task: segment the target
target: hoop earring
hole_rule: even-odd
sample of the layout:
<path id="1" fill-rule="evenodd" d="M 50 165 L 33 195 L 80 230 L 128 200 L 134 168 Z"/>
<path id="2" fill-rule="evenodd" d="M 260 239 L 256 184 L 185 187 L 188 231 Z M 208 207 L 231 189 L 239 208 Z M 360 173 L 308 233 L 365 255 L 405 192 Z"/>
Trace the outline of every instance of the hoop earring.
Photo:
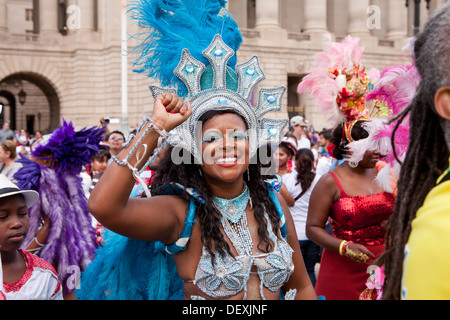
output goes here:
<path id="1" fill-rule="evenodd" d="M 200 166 L 198 166 L 199 173 L 202 178 L 203 176 L 202 171 L 202 167 Z"/>
<path id="2" fill-rule="evenodd" d="M 249 169 L 247 169 L 247 177 L 248 183 L 250 180 L 250 176 Z"/>
<path id="3" fill-rule="evenodd" d="M 350 163 L 349 161 L 349 165 L 351 168 L 355 168 L 358 167 L 359 163 L 358 163 L 351 161 Z"/>

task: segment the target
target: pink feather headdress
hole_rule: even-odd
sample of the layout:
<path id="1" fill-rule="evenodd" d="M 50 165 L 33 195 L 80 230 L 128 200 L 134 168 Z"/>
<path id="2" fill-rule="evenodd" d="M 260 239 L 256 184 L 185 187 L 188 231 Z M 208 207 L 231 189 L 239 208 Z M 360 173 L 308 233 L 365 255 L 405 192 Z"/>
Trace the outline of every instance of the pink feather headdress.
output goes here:
<path id="1" fill-rule="evenodd" d="M 420 78 L 414 65 L 390 67 L 384 70 L 380 76 L 379 71 L 375 69 L 366 72 L 361 60 L 364 49 L 359 47 L 359 39 L 348 36 L 339 44 L 328 39 L 324 51 L 316 54 L 314 58 L 314 66 L 298 86 L 298 93 L 309 92 L 315 99 L 319 110 L 334 127 L 344 124 L 343 139 L 348 141 L 347 147 L 349 152 L 345 160 L 357 163 L 361 161 L 366 151 L 378 149 L 387 156 L 387 165 L 378 173 L 377 182 L 386 190 L 392 192 L 394 183 L 400 170 L 400 165 L 395 159 L 391 141 L 391 137 L 396 123 L 388 124 L 389 117 L 398 115 L 413 100 Z M 405 155 L 409 141 L 409 122 L 406 118 L 396 131 L 395 139 L 396 153 L 401 159 Z M 362 126 L 370 135 L 366 138 L 355 141 L 351 137 L 351 129 L 358 120 L 366 120 Z"/>
<path id="2" fill-rule="evenodd" d="M 330 124 L 336 126 L 342 123 L 348 123 L 355 120 L 365 118 L 369 116 L 369 111 L 365 105 L 365 96 L 371 85 L 376 79 L 370 79 L 364 67 L 361 63 L 361 58 L 365 48 L 358 47 L 360 39 L 348 36 L 341 42 L 332 42 L 330 38 L 326 39 L 325 50 L 314 55 L 314 66 L 310 71 L 308 75 L 304 77 L 298 88 L 299 93 L 309 92 L 315 99 L 319 110 L 327 119 Z M 369 73 L 376 78 L 379 74 L 376 70 Z"/>
<path id="3" fill-rule="evenodd" d="M 414 64 L 409 65 L 405 65 L 389 67 L 383 70 L 380 79 L 377 83 L 374 90 L 367 95 L 366 100 L 389 109 L 391 117 L 394 117 L 398 115 L 410 104 L 414 97 L 421 78 Z M 393 186 L 398 178 L 400 171 L 400 164 L 395 158 L 391 140 L 393 132 L 400 119 L 389 124 L 385 124 L 379 128 L 378 132 L 374 138 L 374 142 L 381 146 L 382 151 L 386 156 L 387 165 L 380 172 L 377 177 L 377 182 L 386 190 L 391 191 Z M 409 143 L 409 117 L 407 117 L 399 124 L 394 137 L 395 153 L 401 161 L 404 159 Z"/>

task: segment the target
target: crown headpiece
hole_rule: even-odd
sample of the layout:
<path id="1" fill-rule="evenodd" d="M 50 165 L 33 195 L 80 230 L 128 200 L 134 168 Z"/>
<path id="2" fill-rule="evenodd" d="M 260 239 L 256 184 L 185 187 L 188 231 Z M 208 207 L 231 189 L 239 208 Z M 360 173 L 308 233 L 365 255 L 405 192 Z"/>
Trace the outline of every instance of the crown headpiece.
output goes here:
<path id="1" fill-rule="evenodd" d="M 259 148 L 267 144 L 278 144 L 281 139 L 282 130 L 287 125 L 288 119 L 272 119 L 262 117 L 267 113 L 281 110 L 283 95 L 286 87 L 268 88 L 260 88 L 256 106 L 252 107 L 251 100 L 253 91 L 258 83 L 266 78 L 259 64 L 257 56 L 253 56 L 250 60 L 236 66 L 235 71 L 227 65 L 228 60 L 235 55 L 235 51 L 225 44 L 220 35 L 216 35 L 210 45 L 202 53 L 211 65 L 207 66 L 193 57 L 187 49 L 183 49 L 180 61 L 173 73 L 186 85 L 191 103 L 192 115 L 176 129 L 176 133 L 169 139 L 169 144 L 189 150 L 200 163 L 202 158 L 199 146 L 198 121 L 205 112 L 212 110 L 228 110 L 236 112 L 244 118 L 248 126 L 248 134 L 250 153 L 250 157 L 254 156 Z M 176 93 L 177 89 L 163 88 L 151 84 L 150 89 L 155 100 L 161 93 L 168 92 Z"/>

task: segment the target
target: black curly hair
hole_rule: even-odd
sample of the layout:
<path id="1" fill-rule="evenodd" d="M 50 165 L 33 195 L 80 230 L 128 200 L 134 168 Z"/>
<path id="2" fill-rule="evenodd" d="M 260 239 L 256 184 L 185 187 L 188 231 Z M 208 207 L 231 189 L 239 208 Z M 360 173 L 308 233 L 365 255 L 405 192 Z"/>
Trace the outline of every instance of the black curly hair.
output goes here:
<path id="1" fill-rule="evenodd" d="M 216 252 L 223 254 L 225 249 L 232 256 L 230 248 L 221 231 L 220 215 L 213 204 L 213 196 L 201 172 L 200 166 L 194 163 L 194 159 L 191 154 L 191 160 L 189 164 L 183 163 L 178 165 L 174 165 L 171 159 L 172 151 L 177 152 L 171 147 L 167 151 L 161 161 L 151 185 L 152 194 L 157 195 L 164 194 L 165 187 L 173 183 L 179 183 L 185 188 L 192 188 L 199 192 L 205 199 L 205 203 L 198 203 L 197 213 L 199 223 L 201 230 L 202 243 L 213 257 Z M 264 216 L 265 212 L 267 212 L 275 234 L 280 237 L 280 220 L 277 215 L 275 206 L 268 196 L 268 188 L 264 181 L 266 177 L 262 174 L 264 167 L 257 158 L 256 161 L 251 161 L 248 172 L 249 178 L 245 172 L 244 176 L 244 180 L 247 185 L 254 209 L 254 216 L 258 223 L 258 233 L 260 241 L 257 247 L 263 252 L 270 252 L 273 248 L 268 235 L 267 226 Z M 232 111 L 208 111 L 199 119 L 203 124 L 215 116 L 226 113 L 232 113 L 241 117 L 244 123 L 246 122 L 240 115 Z M 187 201 L 191 197 L 184 191 L 179 195 Z"/>
<path id="2" fill-rule="evenodd" d="M 344 124 L 340 124 L 334 129 L 331 137 L 330 142 L 334 144 L 333 154 L 332 156 L 337 159 L 340 160 L 344 159 L 349 152 L 347 147 L 348 143 L 347 139 L 343 138 L 343 130 Z M 352 129 L 351 133 L 351 137 L 356 141 L 358 140 L 368 138 L 369 134 L 362 126 L 364 122 L 367 122 L 367 120 L 360 120 L 355 123 Z"/>

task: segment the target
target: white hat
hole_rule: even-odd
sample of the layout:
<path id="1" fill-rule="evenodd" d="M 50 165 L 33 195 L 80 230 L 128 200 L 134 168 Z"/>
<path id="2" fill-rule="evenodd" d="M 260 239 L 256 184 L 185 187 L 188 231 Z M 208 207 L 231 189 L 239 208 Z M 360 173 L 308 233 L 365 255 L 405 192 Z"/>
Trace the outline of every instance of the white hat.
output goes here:
<path id="1" fill-rule="evenodd" d="M 294 116 L 290 121 L 290 125 L 293 126 L 300 124 L 302 122 L 304 122 L 304 118 L 301 116 Z"/>
<path id="2" fill-rule="evenodd" d="M 4 175 L 0 173 L 0 198 L 3 198 L 11 196 L 18 194 L 22 194 L 24 196 L 25 202 L 28 208 L 32 206 L 38 201 L 39 197 L 39 193 L 33 190 L 21 190 L 14 184 Z"/>

